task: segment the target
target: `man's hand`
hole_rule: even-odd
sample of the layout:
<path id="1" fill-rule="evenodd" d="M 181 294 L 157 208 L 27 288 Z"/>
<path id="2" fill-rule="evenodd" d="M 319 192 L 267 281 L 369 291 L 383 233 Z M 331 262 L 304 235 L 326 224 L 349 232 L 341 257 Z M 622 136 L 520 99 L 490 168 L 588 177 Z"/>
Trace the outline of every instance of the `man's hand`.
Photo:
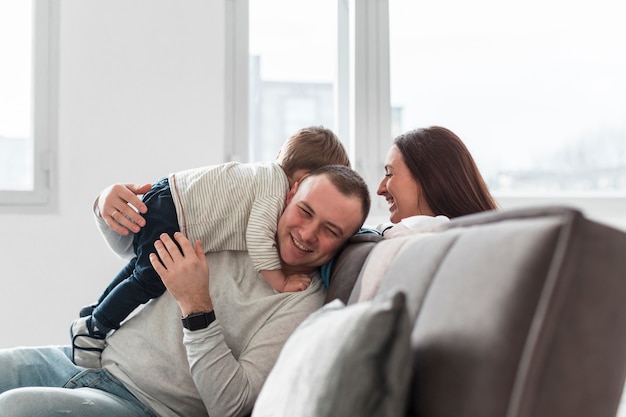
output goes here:
<path id="1" fill-rule="evenodd" d="M 130 184 L 115 184 L 104 189 L 96 199 L 95 208 L 96 212 L 112 230 L 122 235 L 126 235 L 130 232 L 137 233 L 145 224 L 145 219 L 138 213 L 146 213 L 147 209 L 145 205 L 137 195 L 144 194 L 150 190 L 151 184 L 138 185 Z"/>
<path id="2" fill-rule="evenodd" d="M 183 316 L 198 312 L 207 312 L 212 311 L 213 307 L 209 292 L 209 267 L 200 241 L 196 241 L 194 246 L 182 233 L 178 232 L 174 234 L 175 241 L 167 234 L 162 234 L 159 240 L 155 242 L 155 247 L 158 257 L 155 253 L 150 254 L 150 260 L 155 270 L 159 275 L 167 289 L 179 304 Z M 177 241 L 181 249 L 177 245 Z"/>

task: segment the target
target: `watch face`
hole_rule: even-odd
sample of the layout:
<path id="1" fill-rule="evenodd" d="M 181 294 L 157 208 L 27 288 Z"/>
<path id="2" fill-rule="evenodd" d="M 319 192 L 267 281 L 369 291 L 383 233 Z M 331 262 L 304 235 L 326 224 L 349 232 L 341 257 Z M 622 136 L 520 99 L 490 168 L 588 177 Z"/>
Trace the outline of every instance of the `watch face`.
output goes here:
<path id="1" fill-rule="evenodd" d="M 208 323 L 204 315 L 193 315 L 188 318 L 189 329 L 193 330 L 200 329 L 208 327 Z"/>
<path id="2" fill-rule="evenodd" d="M 215 319 L 214 312 L 195 313 L 188 316 L 182 319 L 183 325 L 186 328 L 190 330 L 198 330 L 203 329 L 209 326 Z"/>

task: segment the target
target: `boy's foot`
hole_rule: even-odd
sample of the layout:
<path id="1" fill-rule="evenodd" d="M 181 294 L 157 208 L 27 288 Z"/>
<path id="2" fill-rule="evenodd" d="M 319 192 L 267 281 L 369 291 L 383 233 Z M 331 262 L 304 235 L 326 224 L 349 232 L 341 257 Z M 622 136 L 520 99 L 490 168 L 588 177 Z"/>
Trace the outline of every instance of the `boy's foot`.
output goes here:
<path id="1" fill-rule="evenodd" d="M 91 328 L 90 323 L 91 316 L 79 318 L 73 322 L 70 329 L 70 333 L 72 345 L 72 360 L 76 365 L 88 368 L 101 368 L 101 354 L 105 346 L 105 337 L 94 333 Z"/>
<path id="2" fill-rule="evenodd" d="M 79 313 L 79 317 L 84 317 L 91 316 L 98 304 L 96 303 L 82 307 Z"/>

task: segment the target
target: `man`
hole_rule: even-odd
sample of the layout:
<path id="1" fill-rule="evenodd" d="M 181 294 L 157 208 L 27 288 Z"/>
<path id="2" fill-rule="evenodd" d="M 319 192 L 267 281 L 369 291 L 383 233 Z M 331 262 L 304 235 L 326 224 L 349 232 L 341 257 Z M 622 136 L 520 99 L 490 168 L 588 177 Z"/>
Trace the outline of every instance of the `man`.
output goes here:
<path id="1" fill-rule="evenodd" d="M 140 309 L 109 337 L 102 355 L 102 369 L 83 369 L 71 363 L 69 349 L 54 347 L 0 351 L 0 400 L 0 415 L 25 416 L 49 415 L 51 411 L 93 416 L 237 416 L 249 413 L 265 379 L 287 338 L 302 320 L 323 304 L 324 292 L 317 270 L 335 255 L 351 235 L 359 229 L 368 214 L 370 202 L 366 185 L 358 174 L 346 167 L 330 166 L 316 171 L 294 186 L 287 197 L 286 207 L 279 220 L 276 243 L 286 272 L 312 274 L 312 284 L 304 291 L 292 293 L 276 293 L 255 271 L 247 253 L 234 251 L 204 254 L 200 242 L 192 243 L 179 233 L 172 238 L 165 234 L 156 242 L 151 261 L 169 291 Z M 118 232 L 142 225 L 137 213 L 126 211 L 129 203 L 142 210 L 140 201 L 132 194 L 133 188 L 119 187 L 118 191 L 100 197 L 98 204 L 101 213 L 112 212 L 112 207 L 137 221 L 114 224 Z M 110 244 L 124 246 L 121 240 L 108 240 Z M 113 219 L 100 219 L 100 225 Z"/>

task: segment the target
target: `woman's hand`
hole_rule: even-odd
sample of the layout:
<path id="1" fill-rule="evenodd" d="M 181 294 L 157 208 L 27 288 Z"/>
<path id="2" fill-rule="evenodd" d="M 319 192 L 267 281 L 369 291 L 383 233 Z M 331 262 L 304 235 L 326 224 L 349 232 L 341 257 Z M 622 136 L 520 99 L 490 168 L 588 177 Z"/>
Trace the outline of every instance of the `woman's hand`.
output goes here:
<path id="1" fill-rule="evenodd" d="M 158 256 L 154 253 L 150 254 L 150 260 L 152 265 L 161 278 L 167 289 L 179 304 L 183 316 L 199 312 L 212 312 L 213 307 L 209 291 L 209 268 L 200 240 L 196 241 L 194 246 L 182 233 L 178 232 L 174 234 L 176 242 L 167 234 L 163 233 L 155 244 L 155 248 Z M 180 246 L 180 250 L 176 243 Z"/>
<path id="2" fill-rule="evenodd" d="M 138 185 L 130 184 L 115 184 L 108 187 L 101 192 L 97 198 L 94 207 L 96 214 L 103 219 L 110 228 L 121 235 L 126 235 L 130 232 L 137 233 L 145 224 L 145 220 L 139 213 L 146 213 L 147 209 L 145 205 L 137 195 L 144 194 L 150 190 L 151 184 Z"/>

